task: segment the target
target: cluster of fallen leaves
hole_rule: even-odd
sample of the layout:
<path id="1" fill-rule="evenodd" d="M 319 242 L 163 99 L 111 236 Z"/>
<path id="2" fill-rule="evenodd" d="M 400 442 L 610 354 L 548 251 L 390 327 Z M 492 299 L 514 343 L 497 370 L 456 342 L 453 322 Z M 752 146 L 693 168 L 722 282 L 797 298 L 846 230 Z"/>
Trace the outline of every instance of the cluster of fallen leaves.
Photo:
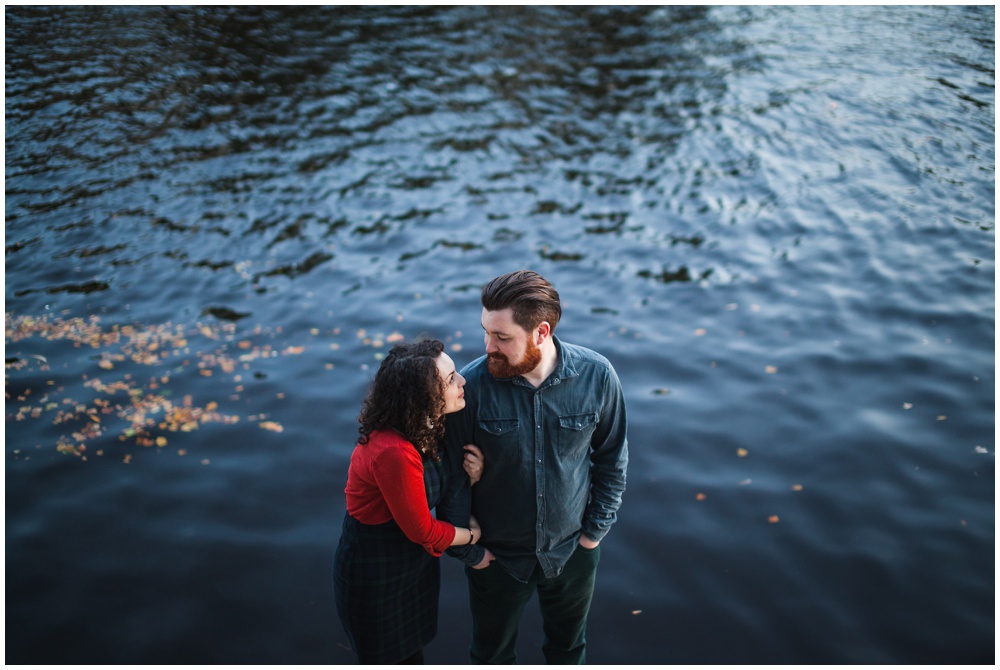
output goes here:
<path id="1" fill-rule="evenodd" d="M 176 400 L 168 388 L 172 375 L 196 367 L 200 376 L 231 375 L 236 385 L 231 399 L 236 401 L 243 390 L 243 374 L 258 360 L 304 353 L 305 346 L 289 346 L 279 351 L 267 343 L 253 343 L 270 335 L 258 327 L 243 340 L 235 341 L 235 323 L 197 324 L 193 328 L 171 323 L 147 326 L 113 324 L 105 328 L 98 317 L 66 319 L 5 314 L 6 369 L 5 373 L 6 421 L 46 420 L 66 431 L 56 440 L 56 451 L 86 459 L 89 445 L 100 443 L 101 447 L 92 452 L 100 457 L 108 447 L 107 435 L 116 433 L 120 442 L 143 447 L 166 447 L 170 442 L 169 434 L 192 432 L 209 423 L 228 425 L 240 422 L 240 416 L 222 412 L 216 400 L 197 405 L 192 394 Z M 95 352 L 94 357 L 83 357 L 80 384 L 67 391 L 65 382 L 47 381 L 43 389 L 16 384 L 17 373 L 25 370 L 43 372 L 52 371 L 46 356 L 21 353 L 33 349 L 31 340 L 37 338 Z M 283 425 L 260 414 L 248 418 L 264 430 L 282 433 Z M 140 381 L 138 371 L 152 367 L 154 373 Z M 77 392 L 90 398 L 84 401 L 72 398 Z M 132 456 L 125 453 L 124 462 L 131 462 Z M 186 455 L 185 448 L 176 453 Z"/>

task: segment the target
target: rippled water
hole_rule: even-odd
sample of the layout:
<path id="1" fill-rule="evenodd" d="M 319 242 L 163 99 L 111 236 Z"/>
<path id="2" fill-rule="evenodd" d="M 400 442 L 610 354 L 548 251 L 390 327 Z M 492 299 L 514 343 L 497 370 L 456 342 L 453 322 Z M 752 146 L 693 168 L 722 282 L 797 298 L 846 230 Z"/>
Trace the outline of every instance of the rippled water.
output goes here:
<path id="1" fill-rule="evenodd" d="M 993 7 L 179 8 L 6 8 L 6 433 L 7 660 L 16 663 L 352 663 L 334 611 L 330 568 L 343 508 L 342 492 L 360 398 L 378 358 L 395 339 L 427 333 L 447 340 L 459 364 L 480 353 L 478 287 L 498 273 L 529 266 L 553 280 L 565 300 L 561 336 L 607 354 L 622 378 L 630 411 L 631 469 L 621 518 L 605 544 L 589 637 L 591 663 L 844 663 L 993 662 L 995 640 L 995 76 Z M 441 632 L 427 653 L 431 662 L 464 663 L 469 629 L 463 577 L 451 559 L 444 561 Z M 539 662 L 537 613 L 522 626 L 521 662 Z"/>

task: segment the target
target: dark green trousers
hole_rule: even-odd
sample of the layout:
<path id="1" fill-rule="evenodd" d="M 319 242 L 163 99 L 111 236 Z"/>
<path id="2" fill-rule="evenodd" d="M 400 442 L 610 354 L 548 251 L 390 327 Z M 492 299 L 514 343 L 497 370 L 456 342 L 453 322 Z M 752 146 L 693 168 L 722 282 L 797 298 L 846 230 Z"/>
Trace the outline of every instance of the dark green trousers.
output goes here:
<path id="1" fill-rule="evenodd" d="M 597 567 L 600 557 L 600 546 L 590 551 L 578 545 L 562 573 L 556 578 L 546 578 L 538 565 L 526 584 L 516 580 L 496 562 L 481 571 L 466 567 L 473 620 L 473 637 L 470 653 L 472 664 L 515 664 L 518 626 L 524 608 L 534 593 L 538 593 L 543 625 L 543 652 L 548 664 L 584 664 L 586 624 L 592 598 Z"/>

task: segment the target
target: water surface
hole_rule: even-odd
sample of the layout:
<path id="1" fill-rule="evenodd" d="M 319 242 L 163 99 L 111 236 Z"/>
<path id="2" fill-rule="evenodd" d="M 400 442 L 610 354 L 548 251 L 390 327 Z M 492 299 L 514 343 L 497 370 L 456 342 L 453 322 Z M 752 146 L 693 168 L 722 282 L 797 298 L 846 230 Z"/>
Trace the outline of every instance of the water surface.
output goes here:
<path id="1" fill-rule="evenodd" d="M 564 299 L 560 337 L 604 352 L 620 372 L 629 409 L 631 464 L 620 520 L 606 540 L 588 637 L 590 663 L 993 663 L 995 639 L 995 209 L 995 11 L 992 7 L 290 8 L 6 8 L 6 421 L 7 659 L 14 663 L 352 663 L 333 605 L 331 566 L 360 399 L 378 361 L 394 340 L 428 334 L 444 339 L 459 365 L 480 354 L 478 288 L 497 274 L 528 266 L 552 280 Z M 448 559 L 439 636 L 427 651 L 430 662 L 464 663 L 469 617 L 461 570 Z M 531 610 L 522 625 L 521 662 L 540 662 L 538 614 Z"/>

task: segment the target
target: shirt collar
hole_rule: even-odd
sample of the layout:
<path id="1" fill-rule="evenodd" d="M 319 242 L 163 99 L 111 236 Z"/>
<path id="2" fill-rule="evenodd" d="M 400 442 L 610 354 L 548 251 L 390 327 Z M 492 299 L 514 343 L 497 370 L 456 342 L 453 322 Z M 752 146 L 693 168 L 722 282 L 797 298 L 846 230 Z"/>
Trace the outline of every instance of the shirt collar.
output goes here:
<path id="1" fill-rule="evenodd" d="M 574 377 L 578 375 L 576 367 L 576 358 L 554 334 L 553 339 L 557 353 L 557 365 L 553 373 L 550 378 L 556 378 L 560 379 Z"/>

